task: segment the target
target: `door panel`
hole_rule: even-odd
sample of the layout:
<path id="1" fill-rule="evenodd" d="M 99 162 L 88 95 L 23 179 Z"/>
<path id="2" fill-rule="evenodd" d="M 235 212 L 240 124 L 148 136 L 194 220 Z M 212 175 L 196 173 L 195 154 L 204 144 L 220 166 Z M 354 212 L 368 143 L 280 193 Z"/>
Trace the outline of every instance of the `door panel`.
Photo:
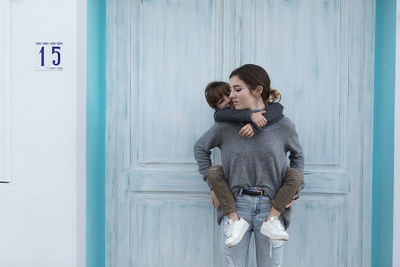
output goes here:
<path id="1" fill-rule="evenodd" d="M 215 75 L 214 58 L 215 49 L 214 38 L 216 25 L 214 21 L 215 7 L 212 1 L 193 0 L 189 1 L 133 1 L 132 35 L 138 37 L 132 41 L 132 99 L 132 113 L 131 166 L 129 171 L 131 196 L 130 200 L 131 210 L 131 242 L 133 250 L 131 262 L 137 266 L 213 266 L 215 259 L 214 255 L 218 250 L 214 248 L 213 242 L 216 231 L 216 216 L 210 203 L 206 185 L 194 170 L 196 168 L 193 158 L 193 145 L 198 136 L 198 132 L 208 127 L 212 122 L 212 112 L 204 100 L 202 88 Z M 187 124 L 192 120 L 194 124 Z"/>
<path id="2" fill-rule="evenodd" d="M 137 193 L 133 195 L 132 203 L 131 216 L 132 224 L 131 235 L 133 247 L 132 254 L 132 262 L 134 262 L 134 266 L 168 266 L 172 267 L 177 266 L 213 266 L 214 248 L 210 242 L 213 238 L 213 226 L 216 219 L 212 214 L 212 207 L 210 206 L 209 199 L 205 198 L 203 194 L 188 194 L 178 195 L 175 193 L 159 193 L 150 195 L 145 193 Z M 198 234 L 200 229 L 202 234 Z"/>
<path id="3" fill-rule="evenodd" d="M 197 136 L 197 131 L 210 123 L 212 116 L 199 116 L 199 114 L 212 114 L 204 101 L 197 101 L 202 95 L 202 90 L 197 86 L 206 84 L 214 74 L 213 60 L 215 47 L 213 40 L 215 24 L 213 23 L 214 7 L 211 1 L 194 0 L 166 1 L 137 1 L 134 6 L 135 16 L 132 16 L 132 26 L 134 39 L 132 49 L 134 53 L 132 71 L 132 83 L 134 107 L 134 130 L 137 143 L 133 152 L 133 159 L 140 163 L 146 164 L 151 163 L 174 164 L 193 163 L 193 156 L 192 145 Z M 196 124 L 191 127 L 186 123 L 192 119 L 196 120 Z"/>

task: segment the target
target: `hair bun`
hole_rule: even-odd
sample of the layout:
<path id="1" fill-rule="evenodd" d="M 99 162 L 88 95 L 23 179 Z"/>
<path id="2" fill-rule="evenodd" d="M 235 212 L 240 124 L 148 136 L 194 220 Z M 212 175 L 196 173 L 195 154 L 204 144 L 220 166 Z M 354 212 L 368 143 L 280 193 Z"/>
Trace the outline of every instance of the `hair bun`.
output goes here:
<path id="1" fill-rule="evenodd" d="M 271 88 L 269 96 L 265 102 L 265 103 L 274 102 L 280 102 L 282 97 L 281 93 L 278 90 L 274 89 Z"/>

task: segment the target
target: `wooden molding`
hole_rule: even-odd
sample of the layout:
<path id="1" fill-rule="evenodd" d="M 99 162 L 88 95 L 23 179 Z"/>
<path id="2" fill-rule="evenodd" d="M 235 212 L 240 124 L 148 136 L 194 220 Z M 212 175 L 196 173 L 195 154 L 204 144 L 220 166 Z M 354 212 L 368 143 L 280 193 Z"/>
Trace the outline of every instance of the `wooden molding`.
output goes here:
<path id="1" fill-rule="evenodd" d="M 0 183 L 7 183 L 11 181 L 12 171 L 12 101 L 10 59 L 10 41 L 11 37 L 10 32 L 10 1 L 0 1 L 0 58 L 2 59 L 0 63 Z"/>

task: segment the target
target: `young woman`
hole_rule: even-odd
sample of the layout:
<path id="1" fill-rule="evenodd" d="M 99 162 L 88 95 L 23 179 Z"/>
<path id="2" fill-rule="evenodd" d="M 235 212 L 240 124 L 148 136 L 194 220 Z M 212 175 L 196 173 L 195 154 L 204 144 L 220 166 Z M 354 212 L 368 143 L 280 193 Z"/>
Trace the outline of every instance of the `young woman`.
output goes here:
<path id="1" fill-rule="evenodd" d="M 303 173 L 304 159 L 302 151 L 294 125 L 288 118 L 284 117 L 269 127 L 262 128 L 259 133 L 252 138 L 246 138 L 238 135 L 241 125 L 237 123 L 215 123 L 196 143 L 194 150 L 200 173 L 206 175 L 211 165 L 210 150 L 217 146 L 221 151 L 221 158 L 224 175 L 234 196 L 238 215 L 250 224 L 239 244 L 230 248 L 223 246 L 223 266 L 247 266 L 248 256 L 248 250 L 251 234 L 254 233 L 256 245 L 257 266 L 280 266 L 282 259 L 282 251 L 283 241 L 273 241 L 264 235 L 260 231 L 272 207 L 271 202 L 282 185 L 287 165 L 287 155 L 289 151 L 290 166 Z M 247 64 L 233 71 L 230 76 L 231 98 L 237 110 L 247 109 L 252 110 L 261 110 L 265 108 L 265 103 L 270 97 L 271 92 L 269 76 L 263 68 L 257 65 Z M 290 208 L 279 217 L 284 225 L 288 228 Z M 226 216 L 223 225 L 227 222 Z M 220 227 L 222 233 L 224 227 Z"/>

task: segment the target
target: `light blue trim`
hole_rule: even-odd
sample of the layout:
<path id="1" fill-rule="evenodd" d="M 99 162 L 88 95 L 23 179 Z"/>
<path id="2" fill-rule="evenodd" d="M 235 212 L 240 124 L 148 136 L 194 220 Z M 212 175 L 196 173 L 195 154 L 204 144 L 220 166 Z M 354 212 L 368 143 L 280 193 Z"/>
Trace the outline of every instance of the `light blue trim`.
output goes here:
<path id="1" fill-rule="evenodd" d="M 106 24 L 106 0 L 88 0 L 87 3 L 87 130 L 86 144 L 87 146 L 87 190 L 86 194 L 87 210 L 86 218 L 87 222 L 86 229 L 87 233 L 86 250 L 86 267 L 105 267 L 105 87 L 105 71 L 106 67 L 105 62 Z"/>
<path id="2" fill-rule="evenodd" d="M 378 0 L 376 3 L 376 21 L 375 44 L 375 64 L 374 85 L 375 87 L 374 110 L 373 178 L 372 197 L 373 202 L 372 221 L 372 267 L 381 267 L 392 266 L 393 236 L 393 204 L 394 136 L 394 113 L 395 79 L 395 65 L 396 23 L 396 0 Z"/>

